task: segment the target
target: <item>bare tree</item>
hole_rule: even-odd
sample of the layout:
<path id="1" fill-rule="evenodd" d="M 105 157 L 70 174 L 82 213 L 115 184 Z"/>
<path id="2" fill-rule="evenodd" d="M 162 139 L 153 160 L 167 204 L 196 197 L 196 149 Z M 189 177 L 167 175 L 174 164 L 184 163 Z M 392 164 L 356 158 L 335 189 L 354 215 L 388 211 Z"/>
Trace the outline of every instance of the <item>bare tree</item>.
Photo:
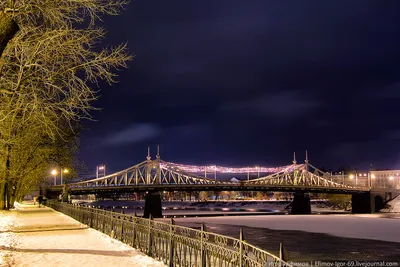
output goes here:
<path id="1" fill-rule="evenodd" d="M 105 35 L 105 31 L 95 25 L 102 15 L 115 15 L 127 4 L 126 0 L 12 0 L 0 2 L 0 10 L 5 10 L 0 15 L 0 158 L 0 195 L 4 196 L 0 201 L 3 205 L 8 202 L 5 196 L 9 195 L 10 186 L 16 178 L 11 175 L 18 165 L 23 163 L 19 161 L 12 162 L 13 149 L 19 146 L 27 128 L 40 133 L 40 138 L 48 143 L 68 141 L 66 126 L 73 131 L 77 121 L 91 118 L 90 113 L 93 108 L 92 102 L 97 99 L 99 81 L 104 81 L 110 84 L 115 83 L 116 75 L 114 71 L 126 67 L 126 62 L 131 59 L 124 44 L 113 48 L 101 48 L 99 44 Z"/>
<path id="2" fill-rule="evenodd" d="M 200 191 L 199 195 L 200 201 L 205 201 L 209 200 L 209 192 L 205 191 Z"/>
<path id="3" fill-rule="evenodd" d="M 10 14 L 10 10 L 5 9 L 4 12 L 0 12 L 0 58 L 2 54 L 9 41 L 13 38 L 18 31 L 19 30 L 18 26 Z"/>

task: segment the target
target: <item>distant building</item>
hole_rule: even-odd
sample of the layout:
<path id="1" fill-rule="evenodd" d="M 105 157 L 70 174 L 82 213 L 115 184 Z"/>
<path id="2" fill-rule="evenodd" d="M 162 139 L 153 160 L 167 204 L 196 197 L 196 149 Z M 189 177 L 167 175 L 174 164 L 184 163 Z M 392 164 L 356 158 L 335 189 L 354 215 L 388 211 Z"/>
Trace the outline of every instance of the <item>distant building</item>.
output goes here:
<path id="1" fill-rule="evenodd" d="M 400 170 L 378 170 L 376 171 L 370 171 L 370 173 L 372 180 L 372 186 L 375 187 L 395 188 L 400 189 Z"/>
<path id="2" fill-rule="evenodd" d="M 368 187 L 369 185 L 368 181 L 369 179 L 369 172 L 357 171 L 353 171 L 349 172 L 345 172 L 347 173 L 341 172 L 334 174 L 332 174 L 332 181 L 336 182 L 337 183 L 358 186 L 363 186 Z"/>
<path id="3" fill-rule="evenodd" d="M 333 181 L 339 183 L 358 186 L 388 188 L 396 188 L 400 189 L 400 170 L 376 170 L 372 171 L 352 171 L 345 173 L 340 173 L 332 174 L 332 177 L 327 178 Z"/>

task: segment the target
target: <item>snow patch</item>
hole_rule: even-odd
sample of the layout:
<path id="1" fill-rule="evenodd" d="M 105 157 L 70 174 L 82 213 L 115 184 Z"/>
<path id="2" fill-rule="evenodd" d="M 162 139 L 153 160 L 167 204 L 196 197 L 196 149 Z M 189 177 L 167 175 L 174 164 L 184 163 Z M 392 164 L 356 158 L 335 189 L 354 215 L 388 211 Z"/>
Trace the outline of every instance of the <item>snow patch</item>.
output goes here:
<path id="1" fill-rule="evenodd" d="M 400 213 L 400 195 L 395 198 L 387 203 L 387 205 L 388 207 L 381 210 L 381 212 L 385 212 Z"/>
<path id="2" fill-rule="evenodd" d="M 16 236 L 13 232 L 9 232 L 10 228 L 14 225 L 15 221 L 15 217 L 14 213 L 10 212 L 0 211 L 0 266 L 13 266 L 11 259 L 11 251 L 10 251 L 15 244 L 16 242 Z"/>
<path id="3" fill-rule="evenodd" d="M 165 267 L 163 263 L 145 255 L 139 251 L 94 229 L 79 229 L 72 230 L 60 229 L 60 227 L 71 226 L 75 226 L 81 223 L 63 214 L 56 212 L 49 208 L 38 208 L 31 205 L 21 204 L 18 208 L 19 210 L 17 216 L 4 213 L 0 213 L 0 266 L 14 266 L 25 267 L 42 266 L 55 266 L 59 267 L 76 266 L 84 267 L 101 266 Z M 14 232 L 17 230 L 30 230 L 26 232 Z"/>
<path id="4" fill-rule="evenodd" d="M 7 230 L 14 224 L 15 220 L 15 215 L 11 212 L 0 211 L 0 232 L 6 231 Z"/>

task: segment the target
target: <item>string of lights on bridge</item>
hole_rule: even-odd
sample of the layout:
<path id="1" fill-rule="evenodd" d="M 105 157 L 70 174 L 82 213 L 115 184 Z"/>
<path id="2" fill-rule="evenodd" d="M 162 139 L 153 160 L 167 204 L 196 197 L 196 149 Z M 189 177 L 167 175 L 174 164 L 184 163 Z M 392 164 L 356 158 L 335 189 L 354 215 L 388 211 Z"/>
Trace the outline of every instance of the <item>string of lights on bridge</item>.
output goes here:
<path id="1" fill-rule="evenodd" d="M 213 173 L 216 175 L 217 173 L 234 174 L 243 174 L 258 173 L 259 177 L 261 173 L 266 174 L 270 174 L 282 172 L 291 172 L 298 168 L 296 160 L 296 154 L 294 151 L 293 156 L 293 164 L 284 166 L 274 167 L 264 167 L 260 166 L 246 167 L 231 167 L 212 165 L 203 165 L 201 166 L 197 165 L 181 164 L 169 162 L 161 161 L 160 166 L 166 168 L 170 168 L 188 173 L 204 173 L 206 177 L 208 173 Z M 364 173 L 364 174 L 355 172 L 355 175 L 351 173 L 347 175 L 351 180 L 355 178 L 360 178 L 363 176 L 374 179 L 378 177 L 373 173 Z M 105 176 L 105 166 L 103 165 L 97 167 L 96 173 L 97 173 L 96 178 L 98 178 L 99 170 L 103 170 L 103 176 Z M 160 149 L 157 145 L 157 153 L 156 157 L 159 161 L 160 157 Z M 148 147 L 148 151 L 147 160 L 151 159 L 150 151 L 150 147 Z M 308 167 L 308 154 L 306 150 L 306 157 L 305 162 Z M 390 175 L 389 180 L 393 180 L 394 179 L 393 175 Z M 323 174 L 325 173 L 319 170 L 317 171 Z M 325 174 L 329 174 L 327 171 Z M 398 172 L 396 175 L 399 176 Z M 332 173 L 329 175 L 332 176 Z M 345 175 L 340 173 L 338 174 Z M 316 168 L 312 166 L 314 169 Z"/>
<path id="2" fill-rule="evenodd" d="M 274 173 L 279 172 L 284 169 L 292 165 L 277 167 L 262 167 L 258 166 L 252 167 L 233 167 L 215 166 L 217 165 L 211 166 L 205 166 L 189 165 L 172 163 L 168 162 L 167 165 L 174 168 L 181 170 L 185 172 L 196 173 L 215 173 L 213 172 L 222 173 L 233 173 L 237 174 L 246 173 Z"/>

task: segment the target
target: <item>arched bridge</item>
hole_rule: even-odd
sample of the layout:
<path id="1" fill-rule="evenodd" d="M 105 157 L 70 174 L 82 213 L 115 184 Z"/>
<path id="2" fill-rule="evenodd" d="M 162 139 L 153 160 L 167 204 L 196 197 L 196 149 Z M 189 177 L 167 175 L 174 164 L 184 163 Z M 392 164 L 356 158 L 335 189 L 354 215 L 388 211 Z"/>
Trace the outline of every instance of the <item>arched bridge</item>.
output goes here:
<path id="1" fill-rule="evenodd" d="M 48 195 L 69 194 L 79 195 L 88 194 L 137 192 L 147 192 L 176 191 L 281 191 L 296 192 L 293 204 L 300 203 L 301 213 L 308 213 L 310 204 L 309 197 L 303 194 L 309 192 L 329 193 L 352 194 L 353 212 L 370 212 L 374 210 L 374 197 L 388 189 L 380 189 L 372 188 L 370 178 L 359 184 L 348 183 L 344 178 L 339 180 L 330 174 L 323 172 L 309 163 L 307 152 L 305 162 L 299 165 L 294 157 L 292 164 L 279 167 L 269 168 L 258 167 L 250 168 L 234 168 L 211 166 L 212 167 L 186 165 L 178 164 L 161 160 L 159 152 L 153 161 L 149 151 L 146 160 L 127 169 L 103 177 L 62 185 L 48 187 Z M 216 179 L 216 173 L 247 173 L 247 179 L 238 180 L 234 179 L 228 180 Z M 257 172 L 259 177 L 250 179 L 250 174 Z M 214 173 L 214 178 L 206 177 L 209 173 Z"/>
<path id="2" fill-rule="evenodd" d="M 321 171 L 309 163 L 307 158 L 304 164 L 297 164 L 295 158 L 292 164 L 284 166 L 271 168 L 263 168 L 259 167 L 251 168 L 233 168 L 210 166 L 212 167 L 184 165 L 174 163 L 161 160 L 158 153 L 156 159 L 152 160 L 149 155 L 146 160 L 127 169 L 102 177 L 74 183 L 66 184 L 72 194 L 82 194 L 95 193 L 109 191 L 118 192 L 141 191 L 202 191 L 213 190 L 217 191 L 221 190 L 226 191 L 290 191 L 346 193 L 352 193 L 356 192 L 360 193 L 369 191 L 371 187 L 365 186 L 356 186 L 338 182 L 333 180 L 330 175 Z M 259 178 L 243 180 L 219 180 L 205 177 L 207 172 L 238 173 L 246 173 L 255 172 L 267 174 Z M 54 191 L 61 190 L 63 186 L 54 186 L 49 189 Z M 205 174 L 203 177 L 200 173 Z"/>

